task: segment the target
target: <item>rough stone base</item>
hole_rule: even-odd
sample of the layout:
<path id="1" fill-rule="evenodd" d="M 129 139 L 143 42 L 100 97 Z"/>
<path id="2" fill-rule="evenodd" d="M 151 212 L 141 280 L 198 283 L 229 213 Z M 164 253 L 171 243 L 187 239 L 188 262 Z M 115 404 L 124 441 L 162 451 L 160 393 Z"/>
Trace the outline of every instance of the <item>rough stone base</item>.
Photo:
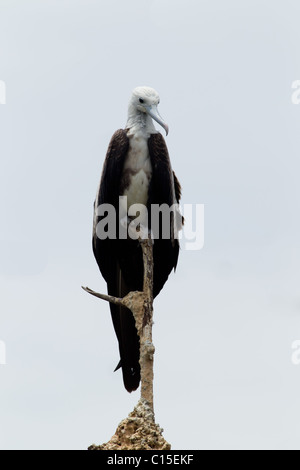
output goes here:
<path id="1" fill-rule="evenodd" d="M 89 447 L 88 450 L 170 450 L 171 446 L 164 438 L 162 434 L 163 430 L 155 421 L 153 413 L 147 402 L 140 400 L 137 405 L 127 418 L 120 423 L 115 433 L 109 442 L 98 446 L 94 444 Z"/>

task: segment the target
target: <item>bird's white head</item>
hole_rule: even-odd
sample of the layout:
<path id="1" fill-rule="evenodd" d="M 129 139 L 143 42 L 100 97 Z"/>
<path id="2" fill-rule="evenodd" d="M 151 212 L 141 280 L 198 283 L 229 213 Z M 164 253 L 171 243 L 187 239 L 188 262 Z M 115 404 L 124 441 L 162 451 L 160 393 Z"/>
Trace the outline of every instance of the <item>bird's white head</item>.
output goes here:
<path id="1" fill-rule="evenodd" d="M 149 133 L 156 133 L 152 120 L 153 119 L 165 129 L 167 136 L 169 130 L 168 126 L 161 117 L 157 109 L 160 99 L 158 93 L 153 88 L 142 86 L 134 89 L 129 103 L 128 112 L 127 128 L 135 130 L 141 129 Z"/>

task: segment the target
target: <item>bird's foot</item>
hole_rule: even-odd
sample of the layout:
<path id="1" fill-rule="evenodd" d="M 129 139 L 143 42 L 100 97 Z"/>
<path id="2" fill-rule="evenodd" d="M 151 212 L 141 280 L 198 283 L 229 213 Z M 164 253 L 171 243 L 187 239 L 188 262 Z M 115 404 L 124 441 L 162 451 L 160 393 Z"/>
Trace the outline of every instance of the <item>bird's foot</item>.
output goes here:
<path id="1" fill-rule="evenodd" d="M 132 220 L 128 227 L 128 233 L 130 238 L 135 240 L 140 239 L 145 240 L 151 238 L 152 240 L 154 239 L 153 232 L 146 226 L 140 223 L 137 224 L 133 221 Z"/>
<path id="2" fill-rule="evenodd" d="M 120 219 L 120 225 L 127 230 L 128 225 L 130 221 L 127 215 L 126 215 Z"/>

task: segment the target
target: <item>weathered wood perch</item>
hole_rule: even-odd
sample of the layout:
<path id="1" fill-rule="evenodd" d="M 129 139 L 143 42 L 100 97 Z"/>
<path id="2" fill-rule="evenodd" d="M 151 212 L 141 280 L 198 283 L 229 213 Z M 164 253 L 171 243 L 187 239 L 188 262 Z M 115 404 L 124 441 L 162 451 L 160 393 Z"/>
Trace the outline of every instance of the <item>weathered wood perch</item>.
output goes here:
<path id="1" fill-rule="evenodd" d="M 98 293 L 86 287 L 82 287 L 85 291 L 94 296 L 106 301 L 129 308 L 132 311 L 140 341 L 141 394 L 140 400 L 131 414 L 124 420 L 120 423 L 115 434 L 109 442 L 100 446 L 93 445 L 88 448 L 92 450 L 151 449 L 170 449 L 170 445 L 165 440 L 162 435 L 163 430 L 155 422 L 153 392 L 153 364 L 155 348 L 152 342 L 153 308 L 153 242 L 150 237 L 147 239 L 139 239 L 143 254 L 144 269 L 143 292 L 130 292 L 123 298 L 119 298 L 108 295 Z"/>

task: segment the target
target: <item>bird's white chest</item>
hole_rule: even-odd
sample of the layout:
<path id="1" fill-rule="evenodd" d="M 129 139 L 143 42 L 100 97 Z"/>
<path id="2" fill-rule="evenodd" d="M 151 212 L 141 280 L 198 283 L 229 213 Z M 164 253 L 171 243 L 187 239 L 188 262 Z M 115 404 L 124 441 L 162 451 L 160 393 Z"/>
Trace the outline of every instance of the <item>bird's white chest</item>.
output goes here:
<path id="1" fill-rule="evenodd" d="M 123 195 L 127 197 L 127 204 L 129 208 L 133 204 L 140 204 L 147 205 L 149 186 L 152 174 L 152 167 L 148 147 L 147 138 L 142 135 L 129 136 L 130 140 L 129 148 L 124 165 L 122 178 L 123 180 Z"/>

